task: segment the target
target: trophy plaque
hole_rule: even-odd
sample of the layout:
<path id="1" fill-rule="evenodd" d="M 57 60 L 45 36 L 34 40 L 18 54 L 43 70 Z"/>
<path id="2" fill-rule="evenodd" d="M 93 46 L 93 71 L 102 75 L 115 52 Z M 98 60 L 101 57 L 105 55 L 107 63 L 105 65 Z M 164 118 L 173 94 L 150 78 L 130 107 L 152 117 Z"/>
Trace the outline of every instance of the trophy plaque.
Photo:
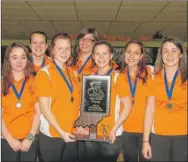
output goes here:
<path id="1" fill-rule="evenodd" d="M 90 141 L 94 141 L 111 142 L 107 134 L 107 130 L 108 128 L 106 126 L 102 125 L 102 130 L 100 130 L 102 134 L 102 136 L 98 136 L 97 133 L 97 127 L 98 123 L 102 120 L 102 118 L 109 115 L 110 109 L 109 111 L 110 106 L 110 102 L 111 82 L 111 77 L 109 76 L 91 75 L 85 76 L 87 75 L 83 75 L 82 90 L 82 98 L 80 110 L 80 116 L 75 122 L 74 127 L 79 127 L 81 126 L 82 128 L 89 127 L 89 131 L 88 135 L 86 135 L 74 134 L 76 140 Z"/>

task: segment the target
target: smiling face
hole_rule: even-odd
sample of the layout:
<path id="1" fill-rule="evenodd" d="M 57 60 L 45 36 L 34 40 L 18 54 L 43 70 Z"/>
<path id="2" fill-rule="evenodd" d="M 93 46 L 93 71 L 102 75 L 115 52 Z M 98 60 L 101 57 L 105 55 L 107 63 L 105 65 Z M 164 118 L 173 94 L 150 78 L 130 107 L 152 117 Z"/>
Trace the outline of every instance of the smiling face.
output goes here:
<path id="1" fill-rule="evenodd" d="M 173 43 L 171 42 L 166 42 L 163 44 L 162 51 L 162 58 L 164 65 L 168 67 L 172 67 L 179 66 L 180 58 L 181 60 L 182 55 L 179 48 Z"/>
<path id="2" fill-rule="evenodd" d="M 46 50 L 48 47 L 48 45 L 47 45 L 45 36 L 44 36 L 41 34 L 36 33 L 32 35 L 31 38 L 30 48 L 33 55 L 37 57 L 40 57 L 44 55 L 46 51 Z"/>
<path id="3" fill-rule="evenodd" d="M 52 50 L 53 56 L 55 61 L 56 60 L 58 62 L 62 63 L 66 63 L 70 57 L 71 55 L 71 43 L 69 39 L 59 38 L 58 37 L 55 41 L 55 44 Z"/>
<path id="4" fill-rule="evenodd" d="M 92 51 L 93 45 L 94 47 L 95 40 L 93 36 L 93 34 L 86 34 L 84 37 L 80 38 L 79 42 L 79 46 L 80 52 L 85 53 L 91 53 Z"/>
<path id="5" fill-rule="evenodd" d="M 111 60 L 113 55 L 112 54 L 110 51 L 108 46 L 104 44 L 100 44 L 96 46 L 95 47 L 95 48 L 93 52 L 94 52 L 93 54 L 93 58 L 95 62 L 98 67 L 103 68 L 109 66 L 110 66 L 110 60 Z"/>
<path id="6" fill-rule="evenodd" d="M 133 43 L 129 44 L 125 52 L 125 61 L 128 66 L 129 67 L 133 67 L 138 66 L 138 64 L 140 60 L 142 57 L 141 47 L 137 44 L 136 43 Z"/>
<path id="7" fill-rule="evenodd" d="M 12 72 L 20 72 L 24 71 L 25 68 L 27 64 L 27 59 L 26 54 L 22 48 L 18 47 L 14 48 L 13 48 L 10 53 L 9 56 L 9 61 L 11 66 Z"/>

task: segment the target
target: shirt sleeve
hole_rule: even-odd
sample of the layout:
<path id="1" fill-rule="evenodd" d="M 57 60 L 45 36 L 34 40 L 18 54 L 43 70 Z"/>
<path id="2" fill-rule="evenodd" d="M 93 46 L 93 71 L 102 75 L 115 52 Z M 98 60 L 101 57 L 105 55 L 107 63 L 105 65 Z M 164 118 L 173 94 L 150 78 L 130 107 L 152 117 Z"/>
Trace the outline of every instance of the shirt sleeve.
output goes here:
<path id="1" fill-rule="evenodd" d="M 117 78 L 117 80 L 115 86 L 116 91 L 120 98 L 122 98 L 126 96 L 130 96 L 129 87 L 126 79 L 124 75 L 123 74 L 119 74 Z"/>
<path id="2" fill-rule="evenodd" d="M 47 73 L 43 71 L 39 71 L 35 79 L 36 92 L 36 96 L 39 97 L 49 97 L 51 96 L 50 89 L 51 89 L 50 86 L 50 79 L 48 75 L 49 74 L 45 74 Z"/>

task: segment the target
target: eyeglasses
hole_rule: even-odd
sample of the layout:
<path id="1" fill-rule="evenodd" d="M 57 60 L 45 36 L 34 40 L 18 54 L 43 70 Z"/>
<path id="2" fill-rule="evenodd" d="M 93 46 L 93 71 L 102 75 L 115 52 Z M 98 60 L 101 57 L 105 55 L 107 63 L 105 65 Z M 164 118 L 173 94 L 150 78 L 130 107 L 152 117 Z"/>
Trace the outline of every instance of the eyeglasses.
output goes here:
<path id="1" fill-rule="evenodd" d="M 80 38 L 80 41 L 83 42 L 85 41 L 87 43 L 91 43 L 95 41 L 96 40 L 90 39 Z"/>

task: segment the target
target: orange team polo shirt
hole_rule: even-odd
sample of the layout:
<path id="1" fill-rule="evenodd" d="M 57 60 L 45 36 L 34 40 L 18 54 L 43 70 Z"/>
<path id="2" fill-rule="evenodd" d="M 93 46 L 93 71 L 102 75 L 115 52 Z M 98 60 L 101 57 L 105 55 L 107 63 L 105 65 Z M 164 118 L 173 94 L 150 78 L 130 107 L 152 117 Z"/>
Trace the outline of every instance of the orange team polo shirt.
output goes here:
<path id="1" fill-rule="evenodd" d="M 79 74 L 79 71 L 82 67 L 85 62 L 81 62 L 83 61 L 79 58 L 81 57 L 79 57 L 77 62 L 75 66 L 73 68 L 77 71 L 79 80 L 80 88 L 81 88 L 82 84 L 81 86 L 82 83 L 83 75 L 90 75 L 95 73 L 97 69 L 96 68 L 96 67 L 91 68 L 92 62 L 93 62 L 91 57 L 86 63 L 84 67 L 80 72 Z M 79 96 L 83 95 L 81 93 L 81 89 L 79 90 L 79 93 L 80 91 Z M 80 103 L 81 101 L 81 96 L 80 98 Z"/>
<path id="2" fill-rule="evenodd" d="M 34 82 L 34 77 L 30 77 L 26 82 L 21 98 L 19 101 L 21 102 L 22 106 L 21 108 L 16 108 L 16 104 L 18 101 L 18 100 L 11 86 L 9 89 L 9 93 L 5 96 L 2 95 L 2 117 L 8 130 L 12 136 L 14 138 L 18 139 L 22 139 L 27 137 L 31 129 L 32 125 L 33 117 L 34 119 L 35 110 L 34 106 L 36 101 L 35 91 Z M 23 82 L 24 80 L 24 78 L 19 81 L 17 81 L 13 80 L 13 84 L 14 84 L 19 94 Z"/>
<path id="3" fill-rule="evenodd" d="M 52 61 L 50 57 L 49 57 L 45 54 L 44 56 L 45 62 L 44 66 L 49 65 L 51 62 Z M 39 72 L 39 71 L 42 67 L 42 65 L 38 66 L 34 64 L 34 68 L 35 72 Z"/>
<path id="4" fill-rule="evenodd" d="M 127 119 L 124 121 L 123 126 L 124 131 L 134 133 L 143 133 L 144 118 L 146 105 L 147 96 L 150 96 L 151 94 L 149 87 L 147 83 L 143 84 L 141 79 L 138 78 L 137 81 L 137 85 L 134 100 L 135 100 L 135 104 L 133 105 L 130 113 Z M 127 76 L 126 72 L 122 73 L 124 74 L 127 84 L 128 84 L 128 79 Z M 132 97 L 130 87 L 129 89 L 129 85 L 128 85 L 129 95 Z M 134 82 L 135 76 L 134 76 L 132 78 L 131 76 L 132 85 Z M 124 85 L 123 87 L 125 87 Z"/>
<path id="5" fill-rule="evenodd" d="M 91 68 L 92 62 L 93 62 L 91 57 L 90 59 L 89 59 L 82 70 L 81 69 L 85 62 L 81 62 L 83 61 L 79 58 L 81 57 L 79 57 L 77 62 L 74 68 L 76 69 L 78 73 L 80 78 L 82 79 L 82 74 L 87 75 L 91 74 L 96 71 L 94 69 L 96 68 Z M 81 70 L 80 72 L 79 74 L 79 70 Z"/>
<path id="6" fill-rule="evenodd" d="M 111 130 L 115 124 L 115 122 L 118 118 L 120 114 L 120 104 L 118 104 L 117 99 L 117 97 L 122 98 L 129 95 L 128 90 L 128 86 L 123 75 L 119 73 L 117 77 L 116 83 L 114 80 L 115 73 L 118 73 L 114 71 L 111 74 L 111 89 L 110 106 L 110 112 L 109 116 L 103 117 L 102 121 L 99 122 L 97 129 L 97 134 L 98 136 L 102 136 L 103 135 L 102 133 L 103 127 L 105 127 L 107 132 L 106 132 L 108 137 L 109 135 Z M 123 130 L 121 126 L 118 130 L 116 135 L 121 135 Z M 125 88 L 122 89 L 123 85 Z"/>
<path id="7" fill-rule="evenodd" d="M 77 76 L 72 68 L 68 68 L 70 76 L 72 81 L 73 87 L 73 93 L 70 92 L 63 78 L 60 74 L 56 68 L 54 64 L 50 64 L 39 71 L 36 77 L 36 93 L 37 97 L 50 97 L 51 101 L 50 106 L 51 110 L 60 126 L 64 131 L 69 132 L 73 131 L 73 125 L 76 119 L 78 118 L 79 108 L 80 103 L 79 102 L 79 89 L 80 89 Z M 44 134 L 51 137 L 60 137 L 60 136 L 56 131 L 48 122 L 44 117 L 42 114 L 41 119 L 41 124 L 40 131 Z M 62 70 L 68 80 L 68 76 L 67 70 Z M 74 97 L 74 101 L 72 103 L 71 101 L 71 97 Z M 43 69 L 47 70 L 48 74 L 43 70 Z M 70 79 L 69 81 L 70 84 Z"/>
<path id="8" fill-rule="evenodd" d="M 168 100 L 168 99 L 165 88 L 163 73 L 160 74 L 156 75 L 155 75 L 154 79 L 150 84 L 152 91 L 153 95 L 156 96 L 156 106 L 154 112 L 154 117 L 153 121 L 152 132 L 159 135 L 186 135 L 187 133 L 187 81 L 182 86 L 181 80 L 180 73 L 178 74 L 172 96 L 171 102 L 174 106 L 171 108 L 167 108 Z M 170 88 L 171 84 L 169 81 L 168 85 Z"/>

